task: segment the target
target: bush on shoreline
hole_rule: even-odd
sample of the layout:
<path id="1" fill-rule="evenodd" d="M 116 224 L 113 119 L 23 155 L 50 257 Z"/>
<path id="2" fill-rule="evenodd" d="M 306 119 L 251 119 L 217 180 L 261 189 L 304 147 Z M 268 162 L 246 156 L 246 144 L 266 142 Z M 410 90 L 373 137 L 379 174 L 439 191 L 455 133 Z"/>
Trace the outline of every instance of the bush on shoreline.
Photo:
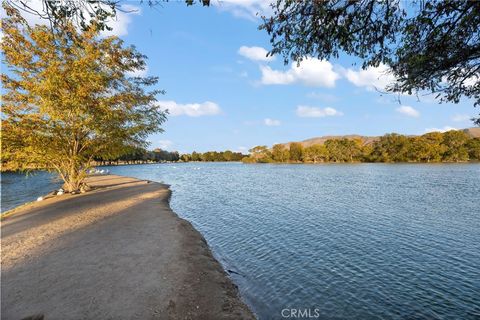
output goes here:
<path id="1" fill-rule="evenodd" d="M 203 153 L 193 152 L 190 154 L 182 154 L 180 159 L 185 162 L 195 161 L 204 162 L 225 162 L 236 161 L 240 161 L 247 156 L 239 152 L 233 152 L 229 150 L 224 151 L 219 152 L 215 151 L 210 151 Z"/>

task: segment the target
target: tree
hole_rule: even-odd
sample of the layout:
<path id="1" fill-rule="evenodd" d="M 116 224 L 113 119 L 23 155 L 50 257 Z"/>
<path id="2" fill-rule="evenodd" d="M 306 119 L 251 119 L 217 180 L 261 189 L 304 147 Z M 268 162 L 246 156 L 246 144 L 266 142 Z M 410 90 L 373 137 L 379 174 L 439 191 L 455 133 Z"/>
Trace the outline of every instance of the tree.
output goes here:
<path id="1" fill-rule="evenodd" d="M 254 160 L 254 162 L 265 163 L 273 162 L 271 153 L 267 147 L 268 146 L 257 146 L 249 150 L 250 154 L 251 152 L 250 158 Z"/>
<path id="2" fill-rule="evenodd" d="M 374 148 L 372 143 L 367 144 L 363 145 L 362 144 L 361 161 L 364 162 L 373 162 L 372 155 Z"/>
<path id="3" fill-rule="evenodd" d="M 136 146 L 127 146 L 129 147 L 125 147 L 122 153 L 117 159 L 127 163 L 128 164 L 133 163 L 137 163 L 138 161 L 142 162 L 146 160 L 147 156 L 147 151 L 145 148 Z"/>
<path id="4" fill-rule="evenodd" d="M 222 152 L 223 156 L 223 160 L 226 161 L 232 161 L 234 158 L 234 153 L 229 150 L 225 150 L 227 151 Z"/>
<path id="5" fill-rule="evenodd" d="M 315 163 L 320 162 L 324 162 L 328 161 L 329 157 L 327 148 L 323 145 L 318 144 L 314 144 L 304 149 L 304 161 L 307 162 L 311 162 Z"/>
<path id="6" fill-rule="evenodd" d="M 344 155 L 344 161 L 349 162 L 360 160 L 360 159 L 362 152 L 361 153 L 362 145 L 362 141 L 359 139 L 348 139 L 344 138 L 339 141 L 342 150 Z"/>
<path id="7" fill-rule="evenodd" d="M 431 132 L 423 135 L 422 137 L 426 139 L 426 140 L 430 146 L 429 151 L 429 159 L 426 161 L 432 161 L 436 162 L 441 161 L 443 153 L 445 152 L 445 147 L 442 143 L 443 139 L 443 134 L 439 132 Z"/>
<path id="8" fill-rule="evenodd" d="M 445 146 L 446 150 L 443 155 L 443 161 L 451 161 L 455 162 L 464 161 L 468 160 L 468 152 L 466 146 L 466 144 L 469 138 L 465 132 L 456 130 L 451 130 L 443 134 L 443 139 L 442 144 Z"/>
<path id="9" fill-rule="evenodd" d="M 343 160 L 343 156 L 342 151 L 339 145 L 339 141 L 336 139 L 327 139 L 324 144 L 329 155 L 329 157 L 330 161 L 335 162 L 340 162 Z"/>
<path id="10" fill-rule="evenodd" d="M 406 156 L 408 161 L 425 162 L 436 162 L 441 161 L 443 155 L 446 149 L 442 143 L 443 137 L 442 133 L 438 132 L 432 132 L 416 137 L 409 137 L 408 140 Z"/>
<path id="11" fill-rule="evenodd" d="M 192 161 L 201 161 L 201 154 L 194 151 L 192 154 Z"/>
<path id="12" fill-rule="evenodd" d="M 10 6 L 29 14 L 35 15 L 49 24 L 52 29 L 63 29 L 66 24 L 72 24 L 84 30 L 88 29 L 92 21 L 95 21 L 99 30 L 113 30 L 110 25 L 116 16 L 118 11 L 129 12 L 122 7 L 122 0 L 90 0 L 86 1 L 78 0 L 64 0 L 60 1 L 44 0 L 40 0 L 41 7 L 34 6 L 29 0 L 6 0 L 5 2 Z M 185 0 L 185 3 L 190 6 L 198 2 L 205 6 L 210 5 L 210 0 Z M 149 6 L 152 7 L 162 2 L 168 2 L 168 0 L 142 0 L 138 3 L 145 3 Z"/>
<path id="13" fill-rule="evenodd" d="M 290 156 L 290 160 L 293 161 L 298 162 L 303 160 L 303 148 L 302 144 L 293 142 L 295 143 L 291 143 L 289 149 Z"/>
<path id="14" fill-rule="evenodd" d="M 411 161 L 430 162 L 434 157 L 432 156 L 434 145 L 429 143 L 429 140 L 422 136 L 418 137 L 414 137 L 410 139 L 409 149 L 407 153 L 407 159 Z"/>
<path id="15" fill-rule="evenodd" d="M 473 160 L 480 160 L 480 138 L 472 138 L 471 140 L 470 138 L 466 144 L 467 151 L 468 149 L 469 158 Z"/>
<path id="16" fill-rule="evenodd" d="M 375 0 L 348 1 L 344 0 L 317 1 L 278 0 L 273 6 L 274 13 L 271 17 L 263 17 L 264 23 L 259 27 L 269 32 L 272 49 L 269 54 L 282 54 L 286 64 L 291 60 L 299 62 L 306 57 L 311 56 L 321 59 L 337 58 L 342 51 L 364 60 L 362 68 L 384 64 L 388 66 L 396 79 L 395 83 L 387 88 L 387 91 L 412 94 L 425 90 L 435 94 L 440 100 L 458 103 L 462 96 L 474 99 L 476 106 L 480 105 L 480 27 L 480 1 L 452 0 L 413 1 L 401 7 L 400 0 L 379 1 Z M 480 126 L 480 117 L 474 121 Z"/>
<path id="17" fill-rule="evenodd" d="M 289 160 L 290 156 L 289 150 L 283 145 L 281 144 L 275 144 L 272 149 L 272 158 L 277 162 L 286 162 Z"/>
<path id="18" fill-rule="evenodd" d="M 377 141 L 374 142 L 373 150 L 371 155 L 372 161 L 385 162 L 400 162 L 407 161 L 408 157 L 409 147 L 409 142 L 408 138 L 402 135 L 391 133 L 393 134 L 387 134 L 383 136 Z"/>
<path id="19" fill-rule="evenodd" d="M 64 188 L 68 191 L 78 190 L 94 157 L 106 158 L 120 155 L 129 148 L 143 148 L 148 145 L 146 138 L 148 134 L 162 131 L 161 126 L 167 116 L 155 106 L 157 90 L 147 91 L 148 87 L 157 83 L 157 77 L 129 77 L 127 73 L 145 68 L 145 56 L 137 52 L 134 47 L 125 47 L 122 41 L 115 37 L 99 38 L 99 28 L 94 22 L 84 31 L 79 31 L 72 23 L 67 23 L 62 30 L 51 30 L 45 26 L 30 27 L 14 8 L 4 5 L 8 18 L 3 20 L 3 40 L 1 44 L 4 60 L 10 72 L 1 74 L 5 93 L 2 100 L 2 143 L 4 159 L 15 164 L 13 169 L 27 169 L 33 166 L 56 171 L 64 181 Z"/>
<path id="20" fill-rule="evenodd" d="M 190 155 L 186 154 L 181 156 L 183 161 L 217 161 L 240 161 L 246 156 L 239 152 L 233 152 L 229 150 L 219 152 L 215 151 L 209 151 L 204 153 L 200 153 L 194 152 Z"/>
<path id="21" fill-rule="evenodd" d="M 353 140 L 354 139 L 341 138 L 343 139 L 330 139 L 325 142 L 325 147 L 328 153 L 330 160 L 336 162 L 350 162 L 357 161 L 362 159 L 362 140 L 357 139 Z"/>
<path id="22" fill-rule="evenodd" d="M 364 144 L 364 140 L 360 138 L 353 139 L 341 138 L 328 139 L 323 144 L 316 144 L 303 148 L 301 143 L 290 143 L 290 160 L 297 162 L 349 162 L 359 161 L 364 162 L 437 162 L 442 161 L 449 162 L 456 161 L 480 160 L 480 138 L 471 138 L 463 131 L 453 130 L 445 133 L 435 132 L 428 133 L 421 136 L 406 136 L 392 133 L 384 135 L 372 143 Z M 265 146 L 259 146 L 250 150 L 251 156 L 241 160 L 246 163 L 273 162 L 281 162 L 287 159 L 284 153 L 289 151 L 281 144 L 273 145 L 272 152 Z"/>

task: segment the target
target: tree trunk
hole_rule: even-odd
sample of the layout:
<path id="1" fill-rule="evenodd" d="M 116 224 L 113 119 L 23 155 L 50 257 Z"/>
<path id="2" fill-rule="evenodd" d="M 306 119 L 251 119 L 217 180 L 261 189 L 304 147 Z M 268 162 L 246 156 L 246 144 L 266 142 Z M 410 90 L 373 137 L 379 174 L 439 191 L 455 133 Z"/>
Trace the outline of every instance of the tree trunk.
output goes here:
<path id="1" fill-rule="evenodd" d="M 78 167 L 77 165 L 71 164 L 69 169 L 65 171 L 68 173 L 61 175 L 63 180 L 64 180 L 64 183 L 62 187 L 65 191 L 66 192 L 70 193 L 71 192 L 78 192 L 87 174 L 86 173 L 86 169 L 84 168 Z"/>
<path id="2" fill-rule="evenodd" d="M 76 177 L 68 177 L 66 181 L 64 181 L 63 188 L 65 191 L 66 192 L 70 193 L 79 191 L 81 185 L 83 181 L 83 178 L 81 178 L 77 175 Z"/>

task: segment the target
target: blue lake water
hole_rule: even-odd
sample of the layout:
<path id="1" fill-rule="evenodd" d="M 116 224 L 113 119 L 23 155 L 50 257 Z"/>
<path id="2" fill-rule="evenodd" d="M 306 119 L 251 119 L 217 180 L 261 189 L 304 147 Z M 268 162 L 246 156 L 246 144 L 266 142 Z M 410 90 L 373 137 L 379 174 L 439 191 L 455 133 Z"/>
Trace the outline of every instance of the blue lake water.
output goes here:
<path id="1" fill-rule="evenodd" d="M 63 183 L 61 181 L 56 175 L 42 171 L 35 171 L 28 174 L 14 173 L 6 172 L 8 173 L 1 173 L 1 211 L 2 213 L 28 202 L 34 201 L 39 197 L 45 195 L 51 191 L 60 188 Z"/>
<path id="2" fill-rule="evenodd" d="M 261 319 L 282 319 L 282 310 L 287 316 L 293 309 L 308 310 L 321 319 L 480 319 L 480 164 L 374 164 L 282 165 L 226 163 L 185 163 L 108 167 L 112 173 L 169 183 L 173 192 L 170 206 L 180 216 L 190 221 L 202 233 L 225 268 L 239 272 L 232 275 L 243 297 Z M 5 178 L 2 174 L 2 205 L 24 195 L 8 192 L 12 185 L 4 185 Z"/>

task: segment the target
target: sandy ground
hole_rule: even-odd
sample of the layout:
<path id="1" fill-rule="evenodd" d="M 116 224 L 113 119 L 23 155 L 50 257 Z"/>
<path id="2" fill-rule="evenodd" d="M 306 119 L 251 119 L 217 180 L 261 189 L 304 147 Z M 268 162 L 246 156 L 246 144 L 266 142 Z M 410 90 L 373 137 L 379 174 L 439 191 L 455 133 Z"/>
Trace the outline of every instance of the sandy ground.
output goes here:
<path id="1" fill-rule="evenodd" d="M 89 178 L 89 184 L 97 188 L 93 191 L 79 195 L 62 195 L 24 206 L 2 221 L 1 319 L 19 319 L 37 314 L 43 314 L 46 320 L 55 319 L 253 319 L 253 315 L 239 298 L 237 290 L 219 264 L 213 257 L 203 237 L 186 221 L 177 217 L 168 205 L 170 191 L 166 185 L 117 176 L 110 175 Z"/>

